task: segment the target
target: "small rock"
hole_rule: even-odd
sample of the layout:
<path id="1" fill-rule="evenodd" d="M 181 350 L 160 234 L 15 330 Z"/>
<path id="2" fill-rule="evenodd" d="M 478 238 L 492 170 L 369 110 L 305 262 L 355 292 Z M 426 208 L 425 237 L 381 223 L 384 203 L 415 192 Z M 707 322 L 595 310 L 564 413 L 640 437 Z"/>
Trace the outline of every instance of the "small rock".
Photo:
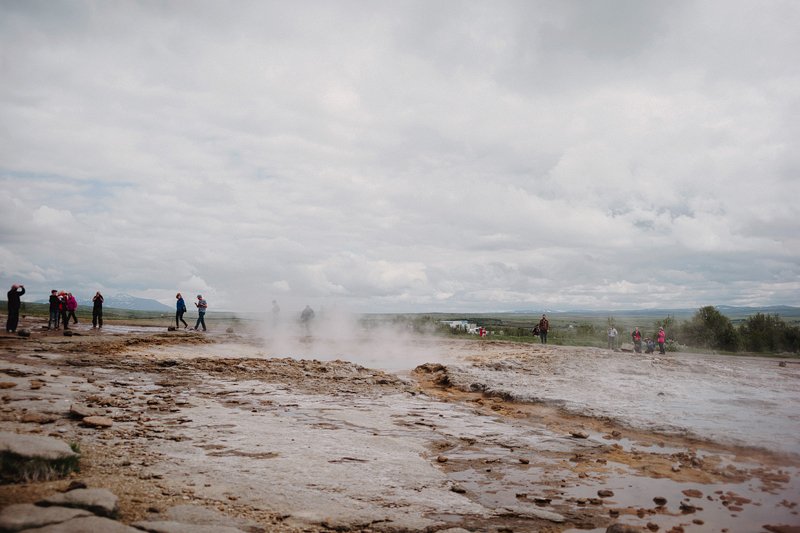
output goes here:
<path id="1" fill-rule="evenodd" d="M 654 532 L 659 530 L 659 525 L 655 523 L 651 522 L 648 522 L 646 526 L 648 530 L 653 531 L 655 531 Z"/>
<path id="2" fill-rule="evenodd" d="M 612 497 L 614 496 L 614 492 L 610 490 L 606 489 L 602 489 L 597 491 L 598 496 L 601 498 L 605 498 Z"/>
<path id="3" fill-rule="evenodd" d="M 99 412 L 86 406 L 78 404 L 74 404 L 70 406 L 69 413 L 71 417 L 81 419 L 88 417 L 95 416 L 99 416 Z"/>
<path id="4" fill-rule="evenodd" d="M 41 413 L 29 412 L 22 415 L 20 421 L 24 423 L 31 423 L 46 424 L 54 422 L 57 418 L 51 415 L 46 415 Z"/>
<path id="5" fill-rule="evenodd" d="M 694 506 L 686 503 L 685 502 L 681 502 L 679 507 L 680 507 L 681 512 L 685 514 L 689 514 L 693 513 L 697 511 L 697 507 Z"/>
<path id="6" fill-rule="evenodd" d="M 31 336 L 31 334 L 30 330 L 26 329 L 20 329 L 19 331 L 18 329 L 17 335 L 21 337 L 25 337 L 26 338 Z"/>
<path id="7" fill-rule="evenodd" d="M 459 485 L 455 484 L 454 483 L 451 487 L 451 491 L 459 494 L 463 494 L 467 492 L 464 488 Z"/>
<path id="8" fill-rule="evenodd" d="M 701 498 L 703 497 L 703 493 L 699 490 L 695 489 L 686 489 L 682 491 L 684 495 L 690 498 Z"/>
<path id="9" fill-rule="evenodd" d="M 664 497 L 658 496 L 653 498 L 654 503 L 658 506 L 664 506 L 666 505 L 668 500 Z"/>
<path id="10" fill-rule="evenodd" d="M 45 384 L 46 383 L 40 380 L 35 379 L 30 381 L 30 389 L 35 390 L 41 389 Z"/>
<path id="11" fill-rule="evenodd" d="M 449 459 L 445 456 L 439 455 L 437 458 L 437 462 L 442 463 L 446 463 L 448 460 Z"/>
<path id="12" fill-rule="evenodd" d="M 606 529 L 606 533 L 641 533 L 641 529 L 637 527 L 632 526 L 625 524 L 621 524 L 617 523 L 610 526 Z"/>
<path id="13" fill-rule="evenodd" d="M 780 367 L 786 367 L 787 365 L 788 364 L 784 361 L 780 361 L 779 364 Z"/>
<path id="14" fill-rule="evenodd" d="M 90 416 L 83 418 L 82 423 L 84 426 L 96 428 L 100 429 L 105 428 L 111 427 L 113 425 L 113 421 L 109 418 L 102 416 Z"/>
<path id="15" fill-rule="evenodd" d="M 226 327 L 226 333 L 232 334 L 233 332 L 234 334 L 234 329 L 232 327 L 228 327 L 227 329 Z"/>
<path id="16" fill-rule="evenodd" d="M 530 462 L 530 460 L 526 458 L 519 458 L 519 462 L 522 464 L 529 464 Z"/>
<path id="17" fill-rule="evenodd" d="M 0 382 L 0 389 L 8 389 L 13 388 L 17 386 L 17 383 L 13 382 Z"/>
<path id="18" fill-rule="evenodd" d="M 82 489 L 88 488 L 86 483 L 82 481 L 78 480 L 73 480 L 63 492 L 68 492 L 73 490 Z"/>
<path id="19" fill-rule="evenodd" d="M 589 434 L 585 431 L 581 430 L 575 430 L 570 432 L 570 435 L 575 438 L 582 439 L 587 439 L 589 438 Z"/>

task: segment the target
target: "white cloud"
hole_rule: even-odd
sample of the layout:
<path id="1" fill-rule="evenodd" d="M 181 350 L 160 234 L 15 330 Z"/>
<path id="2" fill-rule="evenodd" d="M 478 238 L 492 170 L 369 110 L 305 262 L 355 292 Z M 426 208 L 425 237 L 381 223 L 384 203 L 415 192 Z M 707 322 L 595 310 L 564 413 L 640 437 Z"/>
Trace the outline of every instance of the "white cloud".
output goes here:
<path id="1" fill-rule="evenodd" d="M 798 63 L 800 8 L 788 1 L 756 7 L 746 2 L 643 3 L 610 1 L 591 4 L 574 2 L 443 5 L 341 3 L 326 5 L 244 4 L 233 10 L 221 4 L 5 4 L 0 22 L 0 53 L 5 81 L 0 90 L 0 185 L 9 195 L 0 216 L 0 283 L 32 281 L 91 293 L 99 287 L 170 300 L 176 291 L 209 293 L 217 308 L 259 308 L 277 296 L 290 307 L 336 300 L 360 310 L 499 309 L 515 307 L 622 307 L 732 303 L 796 303 L 798 299 L 798 167 Z"/>

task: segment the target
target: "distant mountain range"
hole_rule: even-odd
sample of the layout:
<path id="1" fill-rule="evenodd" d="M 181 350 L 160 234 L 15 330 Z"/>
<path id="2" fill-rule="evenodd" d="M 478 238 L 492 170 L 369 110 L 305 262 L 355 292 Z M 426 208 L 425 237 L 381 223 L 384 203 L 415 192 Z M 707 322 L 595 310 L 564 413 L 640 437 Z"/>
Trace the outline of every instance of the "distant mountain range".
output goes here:
<path id="1" fill-rule="evenodd" d="M 613 316 L 656 317 L 674 316 L 679 319 L 692 316 L 698 311 L 699 307 L 695 308 L 677 308 L 671 309 L 665 308 L 618 310 L 580 310 L 558 311 L 550 310 L 545 312 L 552 315 Z M 721 313 L 730 318 L 751 316 L 758 313 L 774 315 L 776 314 L 782 317 L 800 317 L 800 307 L 789 306 L 783 305 L 754 307 L 719 305 L 714 307 Z M 517 314 L 534 314 L 541 313 L 541 310 L 518 310 L 510 313 Z"/>
<path id="2" fill-rule="evenodd" d="M 172 308 L 161 303 L 156 300 L 136 297 L 122 293 L 111 296 L 104 295 L 104 308 L 109 308 L 144 311 L 171 311 Z M 90 297 L 83 299 L 78 299 L 78 305 L 90 307 L 94 306 Z M 47 304 L 49 300 L 37 300 L 36 303 L 42 303 Z"/>

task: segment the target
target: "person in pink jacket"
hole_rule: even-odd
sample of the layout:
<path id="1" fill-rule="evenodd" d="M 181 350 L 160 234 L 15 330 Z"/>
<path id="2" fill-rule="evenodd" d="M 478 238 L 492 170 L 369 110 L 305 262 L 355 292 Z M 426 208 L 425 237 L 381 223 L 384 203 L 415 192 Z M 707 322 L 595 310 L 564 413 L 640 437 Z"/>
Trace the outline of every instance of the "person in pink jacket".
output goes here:
<path id="1" fill-rule="evenodd" d="M 660 327 L 659 330 L 657 337 L 657 342 L 659 346 L 659 350 L 660 354 L 665 354 L 665 345 L 666 335 L 663 327 Z"/>
<path id="2" fill-rule="evenodd" d="M 78 306 L 77 300 L 71 293 L 67 293 L 67 299 L 66 303 L 67 307 L 67 318 L 66 322 L 68 323 L 70 318 L 71 317 L 76 325 L 78 321 L 76 317 L 75 312 Z"/>

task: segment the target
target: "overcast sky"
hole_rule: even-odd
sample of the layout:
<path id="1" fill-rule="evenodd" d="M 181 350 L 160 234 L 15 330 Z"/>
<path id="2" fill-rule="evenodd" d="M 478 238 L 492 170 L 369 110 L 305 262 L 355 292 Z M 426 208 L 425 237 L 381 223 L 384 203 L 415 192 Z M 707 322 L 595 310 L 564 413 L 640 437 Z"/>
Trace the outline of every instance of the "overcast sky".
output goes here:
<path id="1" fill-rule="evenodd" d="M 493 311 L 517 309 L 618 309 L 800 303 L 800 3 L 793 1 L 480 1 L 72 2 L 0 1 L 0 284 L 25 283 L 31 301 L 59 287 L 87 297 L 97 290 L 174 301 L 175 292 L 206 294 L 211 309 L 269 310 L 272 298 L 291 307 L 340 306 L 357 311 Z"/>

